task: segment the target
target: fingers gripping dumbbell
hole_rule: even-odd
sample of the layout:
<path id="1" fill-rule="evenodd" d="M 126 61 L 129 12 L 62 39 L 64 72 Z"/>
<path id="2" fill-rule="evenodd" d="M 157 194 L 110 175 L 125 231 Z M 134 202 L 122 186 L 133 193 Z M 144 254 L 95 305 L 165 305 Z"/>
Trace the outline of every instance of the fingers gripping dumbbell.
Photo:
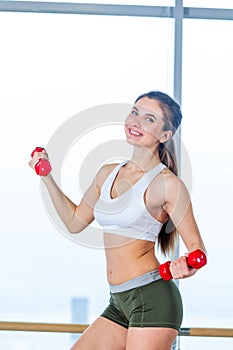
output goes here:
<path id="1" fill-rule="evenodd" d="M 198 269 L 202 267 L 207 264 L 207 259 L 206 254 L 200 249 L 198 249 L 188 254 L 187 263 L 189 267 L 196 269 Z M 171 261 L 168 261 L 163 264 L 161 264 L 159 268 L 160 276 L 165 280 L 170 280 L 173 278 L 171 273 L 170 271 L 170 267 Z"/>
<path id="2" fill-rule="evenodd" d="M 46 176 L 50 173 L 52 169 L 50 163 L 47 159 L 39 158 L 39 159 L 35 165 L 35 170 L 37 174 L 38 175 L 42 176 Z M 40 147 L 36 147 L 32 153 L 31 152 L 31 157 L 33 157 L 35 152 L 40 152 L 44 151 L 44 148 Z"/>

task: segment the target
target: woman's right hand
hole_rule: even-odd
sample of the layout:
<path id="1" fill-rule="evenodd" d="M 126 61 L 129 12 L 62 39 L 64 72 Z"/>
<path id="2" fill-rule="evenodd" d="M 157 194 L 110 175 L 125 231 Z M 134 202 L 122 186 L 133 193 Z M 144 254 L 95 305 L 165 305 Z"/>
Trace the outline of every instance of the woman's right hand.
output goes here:
<path id="1" fill-rule="evenodd" d="M 32 157 L 30 161 L 29 162 L 29 166 L 33 169 L 34 169 L 38 176 L 43 176 L 43 177 L 48 175 L 51 171 L 52 170 L 51 165 L 49 161 L 48 155 L 45 149 L 41 147 L 36 147 L 32 153 L 31 156 Z"/>

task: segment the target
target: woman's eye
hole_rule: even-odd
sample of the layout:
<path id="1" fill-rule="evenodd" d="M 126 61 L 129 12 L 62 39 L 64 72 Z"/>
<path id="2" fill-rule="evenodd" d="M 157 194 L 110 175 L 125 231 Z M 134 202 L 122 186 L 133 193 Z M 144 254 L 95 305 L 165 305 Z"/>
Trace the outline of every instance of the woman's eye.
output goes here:
<path id="1" fill-rule="evenodd" d="M 155 121 L 154 118 L 150 117 L 146 117 L 146 120 L 153 123 Z"/>
<path id="2" fill-rule="evenodd" d="M 131 112 L 132 115 L 137 116 L 137 111 L 133 110 Z"/>

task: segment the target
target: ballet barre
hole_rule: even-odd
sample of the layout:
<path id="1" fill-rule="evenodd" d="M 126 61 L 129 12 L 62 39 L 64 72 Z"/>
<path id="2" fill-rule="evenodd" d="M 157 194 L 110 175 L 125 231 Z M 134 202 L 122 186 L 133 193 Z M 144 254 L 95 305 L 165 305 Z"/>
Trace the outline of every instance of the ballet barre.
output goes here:
<path id="1" fill-rule="evenodd" d="M 5 322 L 1 321 L 0 324 L 0 331 L 18 331 L 39 332 L 74 333 L 83 333 L 88 326 L 87 324 L 73 324 L 43 323 L 21 322 L 11 322 L 7 321 Z M 190 328 L 181 328 L 179 335 L 182 336 L 187 336 L 208 337 L 233 337 L 233 328 L 198 328 L 192 327 Z"/>

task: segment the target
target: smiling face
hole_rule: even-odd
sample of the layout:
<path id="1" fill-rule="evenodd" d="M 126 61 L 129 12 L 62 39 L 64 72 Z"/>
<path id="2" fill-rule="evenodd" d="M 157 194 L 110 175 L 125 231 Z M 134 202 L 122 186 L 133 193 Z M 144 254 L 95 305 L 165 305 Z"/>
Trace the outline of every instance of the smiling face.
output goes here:
<path id="1" fill-rule="evenodd" d="M 125 121 L 125 131 L 127 140 L 130 144 L 134 145 L 143 146 L 152 150 L 152 151 L 157 149 L 160 143 L 166 142 L 172 135 L 172 130 L 164 130 L 164 121 L 163 112 L 160 106 L 159 101 L 147 97 L 143 97 L 135 103 Z"/>

